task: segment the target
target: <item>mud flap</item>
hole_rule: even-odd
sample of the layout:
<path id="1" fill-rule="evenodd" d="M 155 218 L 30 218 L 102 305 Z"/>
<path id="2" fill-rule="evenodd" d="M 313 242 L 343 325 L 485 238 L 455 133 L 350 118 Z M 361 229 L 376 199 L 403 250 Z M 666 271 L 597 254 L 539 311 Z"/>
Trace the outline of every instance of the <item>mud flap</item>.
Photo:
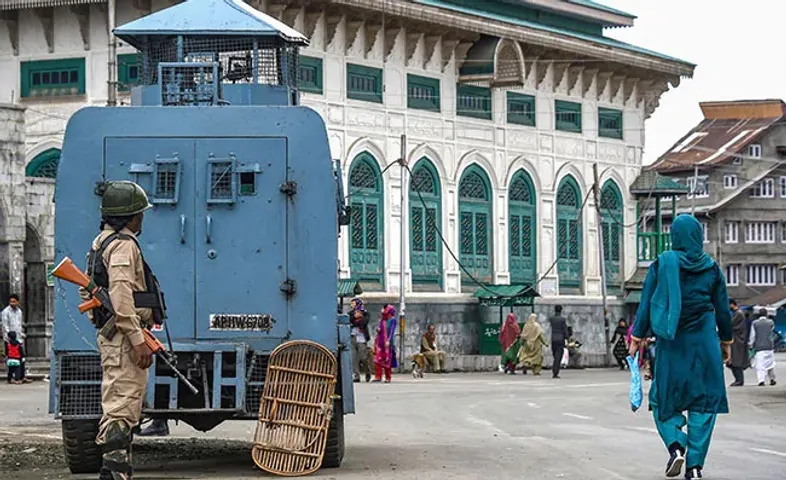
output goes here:
<path id="1" fill-rule="evenodd" d="M 341 384 L 343 414 L 355 414 L 355 409 L 354 392 L 352 355 L 350 329 L 350 325 L 340 323 L 338 326 L 339 352 L 339 357 L 341 378 L 339 380 Z"/>

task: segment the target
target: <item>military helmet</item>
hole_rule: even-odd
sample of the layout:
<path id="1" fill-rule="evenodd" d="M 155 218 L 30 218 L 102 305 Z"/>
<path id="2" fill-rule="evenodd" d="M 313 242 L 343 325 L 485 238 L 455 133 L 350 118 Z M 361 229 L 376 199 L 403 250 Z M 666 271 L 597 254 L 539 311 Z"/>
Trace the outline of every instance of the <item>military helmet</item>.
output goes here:
<path id="1" fill-rule="evenodd" d="M 128 181 L 111 181 L 106 183 L 105 189 L 102 195 L 101 214 L 105 216 L 132 216 L 142 212 L 152 207 L 144 190 L 138 184 Z"/>

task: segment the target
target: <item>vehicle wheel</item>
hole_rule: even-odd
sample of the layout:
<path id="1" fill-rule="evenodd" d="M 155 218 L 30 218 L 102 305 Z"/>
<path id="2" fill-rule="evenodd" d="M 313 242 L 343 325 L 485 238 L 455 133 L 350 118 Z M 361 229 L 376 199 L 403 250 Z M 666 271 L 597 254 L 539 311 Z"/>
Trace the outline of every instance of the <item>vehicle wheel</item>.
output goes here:
<path id="1" fill-rule="evenodd" d="M 343 410 L 343 400 L 339 398 L 334 401 L 334 413 L 329 425 L 326 446 L 321 468 L 338 468 L 342 463 L 345 451 L 344 419 Z"/>
<path id="2" fill-rule="evenodd" d="M 342 389 L 342 377 L 341 364 L 339 359 L 337 375 L 337 380 L 335 389 L 336 397 L 334 401 L 334 408 L 333 415 L 330 421 L 327 436 L 325 451 L 321 468 L 338 468 L 342 463 L 345 451 L 344 419 Z"/>
<path id="3" fill-rule="evenodd" d="M 102 463 L 102 457 L 101 448 L 95 442 L 98 431 L 99 424 L 98 420 L 63 420 L 62 425 L 63 441 L 65 457 L 67 463 L 70 471 L 74 474 L 84 474 L 99 473 Z"/>

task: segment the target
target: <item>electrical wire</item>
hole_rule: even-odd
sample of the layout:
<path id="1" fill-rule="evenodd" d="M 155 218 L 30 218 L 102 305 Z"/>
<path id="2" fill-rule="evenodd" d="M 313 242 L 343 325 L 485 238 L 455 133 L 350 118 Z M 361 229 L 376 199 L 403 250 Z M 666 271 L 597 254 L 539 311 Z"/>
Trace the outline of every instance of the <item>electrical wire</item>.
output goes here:
<path id="1" fill-rule="evenodd" d="M 479 287 L 497 296 L 498 292 L 489 288 L 482 282 L 477 279 L 463 264 L 451 248 L 449 244 L 443 235 L 439 227 L 435 224 L 434 229 L 443 246 L 459 267 L 470 280 Z M 551 272 L 561 259 L 558 252 L 554 261 L 542 276 L 533 283 L 529 287 L 534 290 L 536 286 L 542 282 Z M 582 224 L 583 220 L 583 213 L 588 201 L 592 190 L 590 189 L 585 196 L 583 201 L 579 209 L 577 224 Z M 424 209 L 429 208 L 420 191 L 416 188 L 414 191 L 417 195 Z M 409 173 L 412 179 L 413 173 L 409 165 L 405 164 L 404 167 Z M 501 297 L 504 298 L 513 298 L 511 297 Z"/>

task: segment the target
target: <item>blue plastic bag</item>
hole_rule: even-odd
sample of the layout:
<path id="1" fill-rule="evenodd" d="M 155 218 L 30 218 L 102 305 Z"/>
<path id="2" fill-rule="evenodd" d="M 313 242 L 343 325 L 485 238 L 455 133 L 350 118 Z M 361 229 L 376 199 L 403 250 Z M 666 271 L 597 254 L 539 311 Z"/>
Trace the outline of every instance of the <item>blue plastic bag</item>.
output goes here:
<path id="1" fill-rule="evenodd" d="M 629 398 L 632 411 L 635 412 L 641 407 L 643 398 L 643 393 L 641 376 L 639 368 L 639 352 L 636 352 L 635 357 L 627 356 L 626 360 L 631 374 L 631 381 L 630 385 Z"/>

